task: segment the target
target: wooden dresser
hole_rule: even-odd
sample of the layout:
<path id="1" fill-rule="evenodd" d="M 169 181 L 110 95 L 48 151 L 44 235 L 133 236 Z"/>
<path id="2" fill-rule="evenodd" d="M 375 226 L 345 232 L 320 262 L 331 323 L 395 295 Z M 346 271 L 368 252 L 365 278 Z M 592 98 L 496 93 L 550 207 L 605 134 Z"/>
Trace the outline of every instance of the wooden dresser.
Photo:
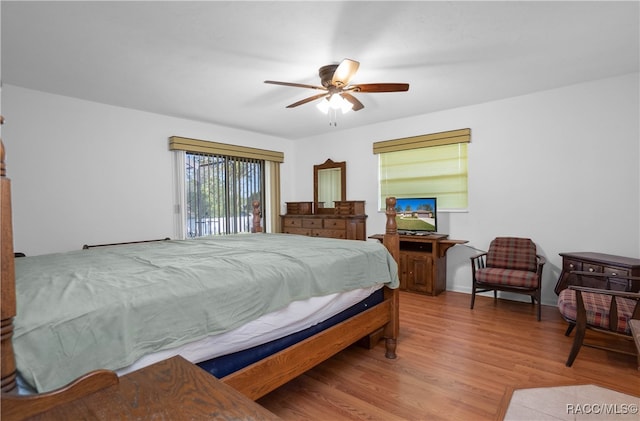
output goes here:
<path id="1" fill-rule="evenodd" d="M 334 208 L 320 209 L 313 209 L 313 202 L 287 202 L 287 213 L 281 216 L 282 233 L 332 238 L 358 240 L 366 240 L 366 226 L 365 201 L 336 201 Z"/>
<path id="2" fill-rule="evenodd" d="M 629 287 L 626 281 L 617 282 L 613 278 L 618 275 L 640 276 L 640 259 L 633 258 L 594 252 L 567 252 L 558 254 L 563 258 L 562 270 L 555 288 L 555 293 L 558 294 L 569 285 L 576 284 L 570 271 L 583 271 L 588 272 L 603 273 L 611 275 L 609 279 L 611 283 L 611 289 L 618 290 L 624 290 Z M 592 279 L 582 278 L 587 283 L 582 286 L 601 288 L 604 286 Z M 634 281 L 631 286 L 632 291 L 640 291 L 640 282 Z"/>

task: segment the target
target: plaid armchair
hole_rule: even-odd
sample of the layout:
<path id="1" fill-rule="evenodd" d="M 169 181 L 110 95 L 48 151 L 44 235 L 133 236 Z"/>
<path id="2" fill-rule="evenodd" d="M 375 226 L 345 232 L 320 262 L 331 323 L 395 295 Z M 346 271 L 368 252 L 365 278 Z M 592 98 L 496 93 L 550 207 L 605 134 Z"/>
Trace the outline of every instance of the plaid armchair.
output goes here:
<path id="1" fill-rule="evenodd" d="M 537 300 L 537 320 L 541 320 L 541 284 L 542 270 L 546 260 L 537 253 L 536 245 L 531 239 L 515 237 L 497 237 L 491 243 L 487 252 L 471 257 L 472 273 L 472 295 L 470 308 L 473 310 L 476 292 L 494 291 L 494 299 L 497 299 L 497 291 L 504 291 L 529 295 L 533 305 Z"/>
<path id="2" fill-rule="evenodd" d="M 574 271 L 570 273 L 576 277 L 577 285 L 571 285 L 559 293 L 558 302 L 558 309 L 561 315 L 569 324 L 565 335 L 569 336 L 574 327 L 577 328 L 572 347 L 566 363 L 568 367 L 572 365 L 582 345 L 617 352 L 638 356 L 638 367 L 640 370 L 640 355 L 629 352 L 624 349 L 611 347 L 605 345 L 585 343 L 584 340 L 588 329 L 627 339 L 632 339 L 630 325 L 630 319 L 640 319 L 640 293 L 632 290 L 633 281 L 638 281 L 640 278 L 623 275 L 615 275 L 604 273 Z M 611 290 L 611 278 L 627 280 L 627 284 L 625 290 Z M 595 288 L 582 286 L 585 282 L 584 277 L 599 280 L 604 288 Z"/>

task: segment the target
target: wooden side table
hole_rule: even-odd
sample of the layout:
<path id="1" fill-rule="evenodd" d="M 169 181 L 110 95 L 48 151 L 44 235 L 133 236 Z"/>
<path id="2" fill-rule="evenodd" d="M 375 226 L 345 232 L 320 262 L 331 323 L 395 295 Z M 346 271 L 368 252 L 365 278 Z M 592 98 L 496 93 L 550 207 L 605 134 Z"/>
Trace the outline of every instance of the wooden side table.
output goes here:
<path id="1" fill-rule="evenodd" d="M 612 278 L 618 275 L 640 276 L 640 259 L 593 252 L 574 252 L 570 253 L 560 253 L 563 259 L 562 270 L 555 288 L 555 293 L 558 294 L 569 285 L 576 283 L 572 279 L 571 271 L 581 271 L 610 274 Z M 624 290 L 628 288 L 627 281 L 622 281 L 618 284 L 613 279 L 611 289 Z M 640 282 L 635 281 L 631 286 L 631 290 L 636 292 L 640 290 Z M 595 283 L 582 286 L 598 288 L 604 287 Z"/>
<path id="2" fill-rule="evenodd" d="M 195 365 L 178 356 L 157 363 L 120 377 L 119 383 L 67 403 L 61 404 L 27 419 L 31 420 L 147 420 L 278 420 L 277 416 Z"/>
<path id="3" fill-rule="evenodd" d="M 467 240 L 450 240 L 446 234 L 427 234 L 425 235 L 399 235 L 399 263 L 398 267 L 400 283 L 400 289 L 430 295 L 437 295 L 446 290 L 446 251 L 455 245 L 467 243 Z M 368 237 L 383 242 L 383 234 L 378 234 Z"/>

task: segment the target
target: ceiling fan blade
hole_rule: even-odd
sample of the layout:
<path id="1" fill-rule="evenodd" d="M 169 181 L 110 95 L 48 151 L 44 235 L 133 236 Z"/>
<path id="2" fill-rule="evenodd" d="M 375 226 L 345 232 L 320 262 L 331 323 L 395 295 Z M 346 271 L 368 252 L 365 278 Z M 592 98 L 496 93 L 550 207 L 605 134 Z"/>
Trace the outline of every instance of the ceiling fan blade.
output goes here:
<path id="1" fill-rule="evenodd" d="M 357 98 L 350 94 L 345 92 L 344 92 L 340 94 L 344 99 L 350 102 L 353 106 L 352 111 L 357 111 L 364 108 L 364 106 Z"/>
<path id="2" fill-rule="evenodd" d="M 321 93 L 323 94 L 318 94 L 304 99 L 289 105 L 285 108 L 293 108 L 315 100 L 326 96 L 330 94 L 327 93 Z"/>
<path id="3" fill-rule="evenodd" d="M 348 59 L 344 59 L 338 66 L 335 71 L 332 78 L 332 85 L 339 87 L 347 86 L 349 82 L 353 77 L 357 71 L 359 67 L 359 62 L 352 60 Z"/>
<path id="4" fill-rule="evenodd" d="M 267 80 L 265 80 L 264 83 L 271 84 L 286 86 L 294 87 L 307 88 L 321 90 L 327 91 L 327 88 L 320 86 L 304 84 L 297 83 L 283 82 Z"/>
<path id="5" fill-rule="evenodd" d="M 349 86 L 350 90 L 357 92 L 369 93 L 386 92 L 400 92 L 409 90 L 409 84 L 405 83 L 372 83 L 370 84 L 360 84 Z"/>

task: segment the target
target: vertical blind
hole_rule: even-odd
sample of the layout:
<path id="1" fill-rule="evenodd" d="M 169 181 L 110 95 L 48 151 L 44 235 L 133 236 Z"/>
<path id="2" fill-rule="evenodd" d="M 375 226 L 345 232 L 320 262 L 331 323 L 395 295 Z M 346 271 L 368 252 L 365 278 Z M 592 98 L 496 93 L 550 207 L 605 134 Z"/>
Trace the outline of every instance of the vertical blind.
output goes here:
<path id="1" fill-rule="evenodd" d="M 437 197 L 439 210 L 462 210 L 468 207 L 468 190 L 467 145 L 470 140 L 470 128 L 374 143 L 374 153 L 379 154 L 379 184 L 380 204 L 383 208 L 387 196 L 401 197 Z"/>
<path id="2" fill-rule="evenodd" d="M 279 165 L 285 160 L 282 152 L 181 137 L 172 135 L 169 139 L 169 149 L 176 152 L 177 170 L 182 174 L 176 183 L 180 205 L 178 211 L 180 220 L 176 230 L 183 237 L 227 233 L 250 232 L 252 225 L 253 211 L 252 204 L 254 200 L 259 200 L 264 218 L 262 222 L 263 228 L 276 233 L 279 229 L 280 187 L 280 176 Z"/>
<path id="3" fill-rule="evenodd" d="M 254 159 L 195 153 L 186 153 L 185 166 L 186 179 L 185 183 L 187 228 L 186 232 L 188 237 L 197 237 L 205 235 L 240 233 L 251 232 L 253 213 L 252 203 L 255 199 L 264 204 L 264 161 Z"/>

